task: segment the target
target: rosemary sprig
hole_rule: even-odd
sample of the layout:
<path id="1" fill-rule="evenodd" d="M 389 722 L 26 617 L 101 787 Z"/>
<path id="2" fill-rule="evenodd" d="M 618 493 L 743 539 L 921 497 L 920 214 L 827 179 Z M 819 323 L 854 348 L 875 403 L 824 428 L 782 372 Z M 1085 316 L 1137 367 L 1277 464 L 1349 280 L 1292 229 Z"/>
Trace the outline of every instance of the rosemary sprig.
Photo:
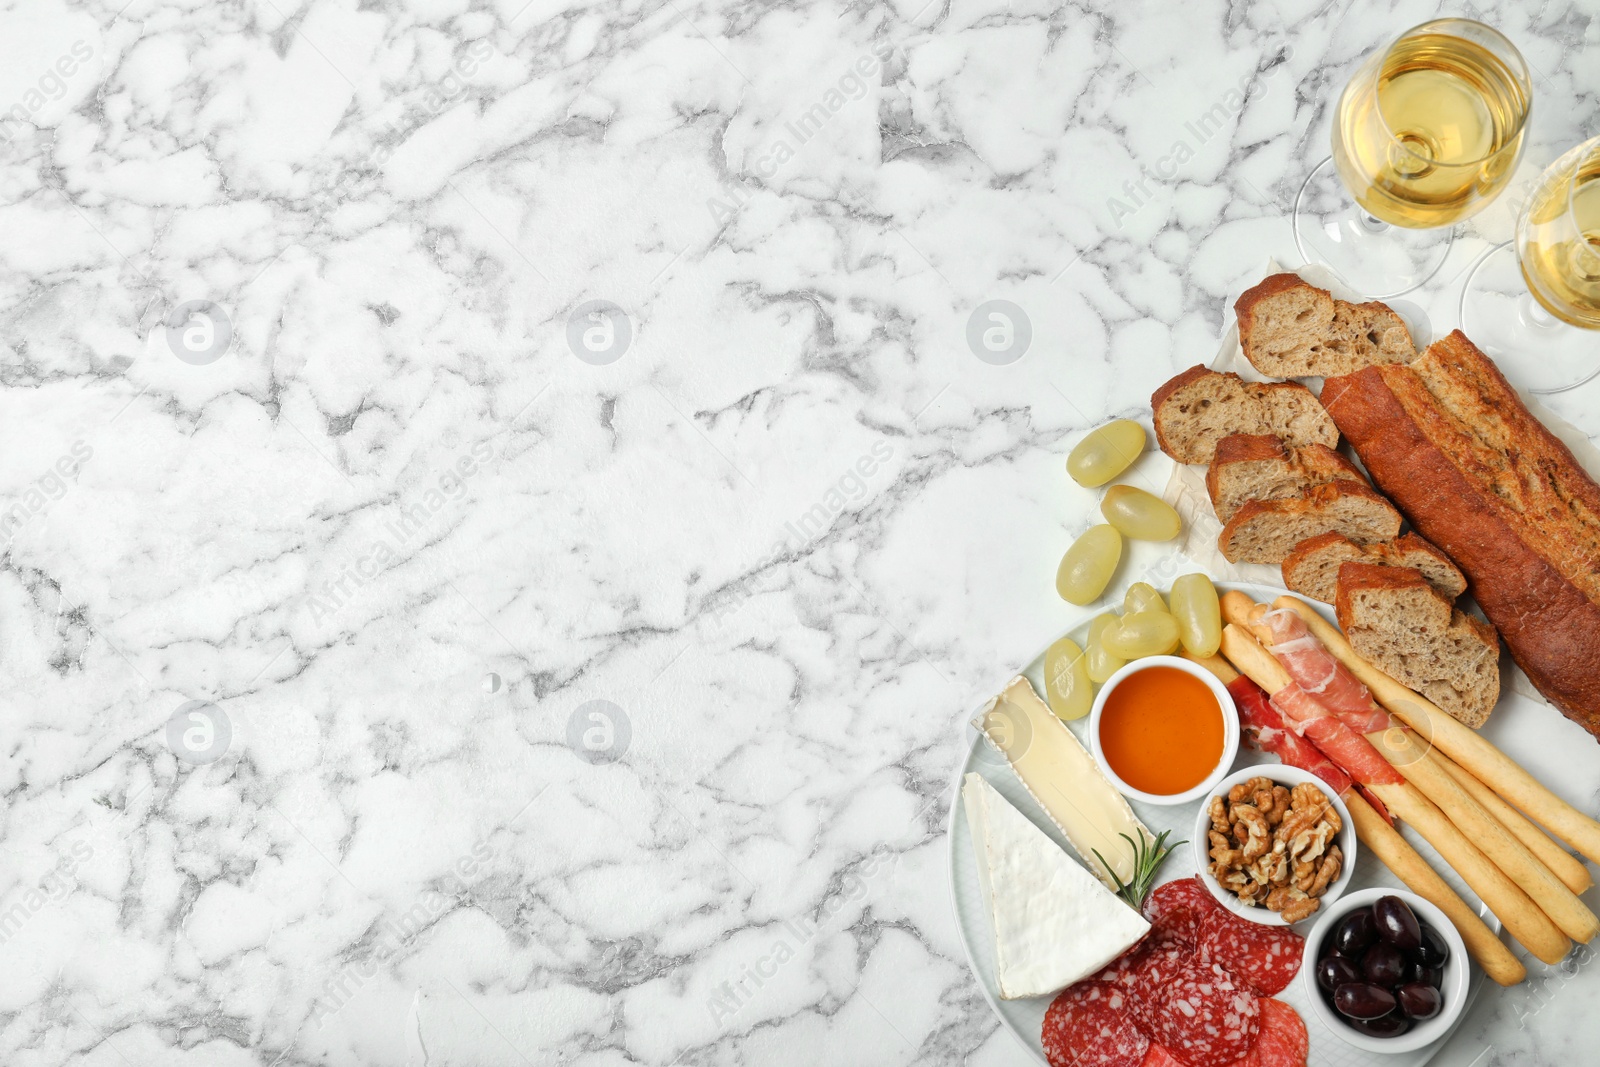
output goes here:
<path id="1" fill-rule="evenodd" d="M 1188 842 L 1180 841 L 1170 846 L 1166 843 L 1171 831 L 1167 830 L 1156 836 L 1152 845 L 1148 843 L 1145 835 L 1141 833 L 1137 842 L 1126 834 L 1119 834 L 1133 849 L 1135 862 L 1133 872 L 1126 884 L 1117 875 L 1111 864 L 1096 849 L 1090 849 L 1100 861 L 1117 887 L 1117 895 L 1137 911 L 1141 911 L 1143 902 L 1153 887 L 1157 870 L 1173 849 Z"/>

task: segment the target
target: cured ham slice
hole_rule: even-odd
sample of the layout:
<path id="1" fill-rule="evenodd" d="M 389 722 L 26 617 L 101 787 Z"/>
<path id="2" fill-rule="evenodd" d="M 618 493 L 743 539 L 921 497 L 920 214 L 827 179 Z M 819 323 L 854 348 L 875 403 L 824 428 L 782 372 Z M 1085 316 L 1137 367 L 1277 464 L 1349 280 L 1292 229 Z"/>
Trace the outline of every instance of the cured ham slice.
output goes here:
<path id="1" fill-rule="evenodd" d="M 1284 764 L 1315 774 L 1340 796 L 1353 785 L 1350 776 L 1316 746 L 1289 727 L 1278 710 L 1272 705 L 1266 692 L 1247 677 L 1241 675 L 1226 685 L 1236 704 L 1244 732 L 1259 749 L 1277 755 Z"/>
<path id="2" fill-rule="evenodd" d="M 1401 784 L 1405 782 L 1403 775 L 1360 733 L 1326 707 L 1319 699 L 1308 694 L 1296 684 L 1292 683 L 1271 696 L 1271 702 L 1295 728 L 1300 733 L 1348 773 L 1355 782 L 1362 784 Z"/>
<path id="3" fill-rule="evenodd" d="M 1355 784 L 1343 768 L 1313 743 L 1290 726 L 1265 692 L 1249 678 L 1242 675 L 1226 685 L 1236 704 L 1244 733 L 1258 748 L 1275 755 L 1285 764 L 1314 774 L 1341 796 L 1354 787 L 1384 819 L 1392 824 L 1393 820 L 1380 800 L 1361 785 Z"/>
<path id="4" fill-rule="evenodd" d="M 1365 685 L 1329 652 L 1307 626 L 1303 618 L 1293 610 L 1282 608 L 1266 612 L 1260 621 L 1272 637 L 1266 648 L 1283 666 L 1300 691 L 1337 717 L 1356 733 L 1362 735 L 1389 728 L 1394 723 L 1388 712 L 1377 705 Z"/>

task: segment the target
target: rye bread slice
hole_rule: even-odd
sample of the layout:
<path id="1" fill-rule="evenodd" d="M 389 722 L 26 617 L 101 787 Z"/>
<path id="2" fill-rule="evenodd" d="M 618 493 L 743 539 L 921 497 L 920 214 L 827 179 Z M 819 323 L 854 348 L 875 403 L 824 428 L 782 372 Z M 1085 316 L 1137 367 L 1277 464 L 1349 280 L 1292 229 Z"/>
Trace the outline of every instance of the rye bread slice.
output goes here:
<path id="1" fill-rule="evenodd" d="M 1355 304 L 1333 298 L 1327 291 L 1311 285 L 1290 272 L 1268 277 L 1241 295 L 1235 304 L 1241 348 L 1246 358 L 1261 373 L 1276 377 L 1330 376 L 1344 374 L 1372 365 L 1411 361 L 1418 353 L 1404 321 L 1381 301 Z"/>
<path id="2" fill-rule="evenodd" d="M 1337 480 L 1348 480 L 1366 484 L 1365 479 L 1353 463 L 1336 451 L 1319 443 L 1295 448 L 1270 435 L 1232 434 L 1218 442 L 1206 476 L 1207 490 L 1218 518 L 1225 523 L 1249 500 L 1270 500 L 1297 496 L 1313 486 Z"/>
<path id="3" fill-rule="evenodd" d="M 1346 562 L 1339 568 L 1335 604 L 1339 623 L 1357 653 L 1389 675 L 1428 698 L 1463 724 L 1476 729 L 1484 723 L 1498 700 L 1500 688 L 1499 645 L 1496 631 L 1488 624 L 1453 607 L 1415 569 Z"/>
<path id="4" fill-rule="evenodd" d="M 1389 542 L 1359 545 L 1338 533 L 1332 532 L 1300 542 L 1282 562 L 1285 585 L 1295 592 L 1330 604 L 1334 603 L 1339 570 L 1344 563 L 1353 562 L 1379 566 L 1408 568 L 1416 571 L 1446 600 L 1452 602 L 1466 590 L 1466 578 L 1438 548 L 1414 533 L 1409 533 Z"/>
<path id="5" fill-rule="evenodd" d="M 1316 397 L 1298 383 L 1246 383 L 1237 374 L 1213 371 L 1203 366 L 1192 367 L 1160 386 L 1151 397 L 1157 441 L 1162 451 L 1179 462 L 1209 464 L 1219 439 L 1237 433 L 1274 436 L 1295 447 L 1319 443 L 1331 449 L 1338 444 L 1338 431 Z"/>
<path id="6" fill-rule="evenodd" d="M 1299 543 L 1326 532 L 1338 532 L 1360 545 L 1392 540 L 1400 534 L 1401 516 L 1382 495 L 1362 483 L 1340 480 L 1314 486 L 1295 498 L 1246 502 L 1224 526 L 1219 538 L 1219 549 L 1229 562 L 1280 564 Z"/>

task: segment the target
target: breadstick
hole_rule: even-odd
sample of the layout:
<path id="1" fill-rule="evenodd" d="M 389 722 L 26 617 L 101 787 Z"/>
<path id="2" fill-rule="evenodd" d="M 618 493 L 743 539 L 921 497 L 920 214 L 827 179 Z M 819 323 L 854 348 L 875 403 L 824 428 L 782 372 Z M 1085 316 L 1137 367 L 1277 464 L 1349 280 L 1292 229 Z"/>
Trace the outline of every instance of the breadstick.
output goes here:
<path id="1" fill-rule="evenodd" d="M 1411 890 L 1440 908 L 1457 928 L 1470 954 L 1493 980 L 1507 987 L 1525 979 L 1525 967 L 1485 923 L 1423 859 L 1408 842 L 1351 787 L 1340 793 L 1347 806 L 1358 839 Z M 1231 638 L 1225 629 L 1223 648 L 1248 659 L 1256 670 L 1258 686 L 1261 679 L 1287 681 L 1287 674 L 1275 680 L 1274 671 L 1282 673 L 1281 664 L 1231 626 L 1236 631 Z M 1197 660 L 1229 682 L 1238 674 L 1225 660 L 1214 666 L 1211 660 Z"/>
<path id="2" fill-rule="evenodd" d="M 1480 802 L 1455 775 L 1466 773 L 1440 751 L 1401 735 L 1391 739 L 1387 730 L 1367 734 L 1368 740 L 1425 796 L 1458 825 L 1469 840 L 1530 896 L 1567 935 L 1586 944 L 1600 931 L 1600 919 L 1575 896 L 1590 884 L 1587 870 L 1497 797 L 1496 804 L 1547 846 L 1545 850 L 1561 857 L 1552 868 L 1516 831 L 1515 825 L 1500 818 L 1495 810 Z M 1247 620 L 1246 628 L 1264 647 L 1272 636 L 1262 619 L 1268 609 L 1235 592 L 1227 607 L 1231 618 Z"/>
<path id="3" fill-rule="evenodd" d="M 1220 655 L 1213 655 L 1209 657 L 1199 657 L 1185 650 L 1180 650 L 1178 655 L 1205 668 L 1221 680 L 1226 685 L 1239 677 L 1239 673 Z"/>
<path id="4" fill-rule="evenodd" d="M 1513 937 L 1543 962 L 1555 964 L 1565 957 L 1571 946 L 1567 937 L 1509 877 L 1485 857 L 1437 807 L 1408 782 L 1380 782 L 1357 779 L 1395 815 L 1405 820 L 1426 840 L 1496 914 Z M 1232 622 L 1223 628 L 1222 652 L 1240 671 L 1273 695 L 1291 682 L 1286 670 L 1244 629 Z"/>
<path id="5" fill-rule="evenodd" d="M 1397 727 L 1368 734 L 1368 738 L 1414 786 L 1446 814 L 1468 839 L 1497 867 L 1522 889 L 1556 926 L 1574 940 L 1587 943 L 1600 931 L 1600 919 L 1502 824 L 1495 820 L 1409 731 Z"/>
<path id="6" fill-rule="evenodd" d="M 1297 611 L 1330 652 L 1366 684 L 1380 704 L 1430 739 L 1434 745 L 1472 775 L 1594 863 L 1600 863 L 1600 824 L 1556 795 L 1487 740 L 1359 656 L 1342 633 L 1307 604 L 1295 597 L 1283 596 L 1276 599 L 1273 606 Z"/>
<path id="7" fill-rule="evenodd" d="M 1594 884 L 1588 868 L 1519 812 L 1470 773 L 1434 749 L 1434 753 L 1444 768 L 1482 805 L 1514 834 L 1573 892 L 1580 895 Z"/>
<path id="8" fill-rule="evenodd" d="M 1468 952 L 1491 979 L 1503 986 L 1515 985 L 1526 978 L 1526 969 L 1509 948 L 1424 860 L 1407 841 L 1354 790 L 1350 790 L 1343 797 L 1359 840 L 1412 891 L 1436 906 L 1445 914 L 1461 936 Z"/>

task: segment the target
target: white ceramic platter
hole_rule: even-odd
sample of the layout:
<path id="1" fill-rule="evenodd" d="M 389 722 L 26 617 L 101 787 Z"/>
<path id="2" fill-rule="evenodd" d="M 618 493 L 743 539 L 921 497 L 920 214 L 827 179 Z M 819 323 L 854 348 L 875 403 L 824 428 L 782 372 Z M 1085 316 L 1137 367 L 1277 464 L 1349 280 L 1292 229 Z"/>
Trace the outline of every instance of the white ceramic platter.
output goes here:
<path id="1" fill-rule="evenodd" d="M 1003 759 L 976 731 L 968 730 L 974 742 L 952 786 L 952 805 L 948 830 L 951 889 L 956 918 L 970 965 L 985 996 L 1005 1027 L 1041 1065 L 1046 1063 L 1040 1040 L 1042 1022 L 1051 997 L 1006 1001 L 999 998 L 993 972 L 993 933 L 981 897 L 968 826 L 960 798 L 960 783 L 966 772 L 979 772 L 1006 798 L 1071 855 L 1069 846 L 1054 825 L 1028 794 Z M 1277 998 L 1294 1006 L 1306 1023 L 1310 1040 L 1309 1067 L 1367 1067 L 1380 1059 L 1385 1067 L 1422 1067 L 1450 1037 L 1454 1028 L 1433 1044 L 1416 1051 L 1377 1057 L 1345 1043 L 1311 1012 L 1299 975 Z M 1193 830 L 1200 802 L 1174 806 L 1158 806 L 1130 801 L 1135 813 L 1154 832 L 1171 829 L 1173 841 L 1185 839 Z M 1500 924 L 1427 843 L 1401 824 L 1404 836 L 1449 884 L 1498 931 Z M 1403 888 L 1403 884 L 1365 850 L 1361 850 L 1349 891 L 1378 886 Z M 1190 846 L 1175 848 L 1160 870 L 1158 882 L 1193 876 L 1197 870 Z M 1253 764 L 1276 765 L 1278 758 L 1241 744 L 1234 770 Z M 1220 584 L 1219 589 L 1238 588 L 1259 602 L 1270 602 L 1285 590 L 1261 586 Z M 1466 1019 L 1486 979 L 1480 968 L 1473 964 L 1467 1007 L 1460 1019 Z M 1043 696 L 1043 651 L 1022 672 Z M 1082 646 L 1087 642 L 1088 619 L 1065 633 Z M 1512 702 L 1533 703 L 1509 690 L 1502 695 L 1500 714 Z M 1086 745 L 1087 717 L 1069 725 Z M 1299 927 L 1304 934 L 1314 918 Z"/>

